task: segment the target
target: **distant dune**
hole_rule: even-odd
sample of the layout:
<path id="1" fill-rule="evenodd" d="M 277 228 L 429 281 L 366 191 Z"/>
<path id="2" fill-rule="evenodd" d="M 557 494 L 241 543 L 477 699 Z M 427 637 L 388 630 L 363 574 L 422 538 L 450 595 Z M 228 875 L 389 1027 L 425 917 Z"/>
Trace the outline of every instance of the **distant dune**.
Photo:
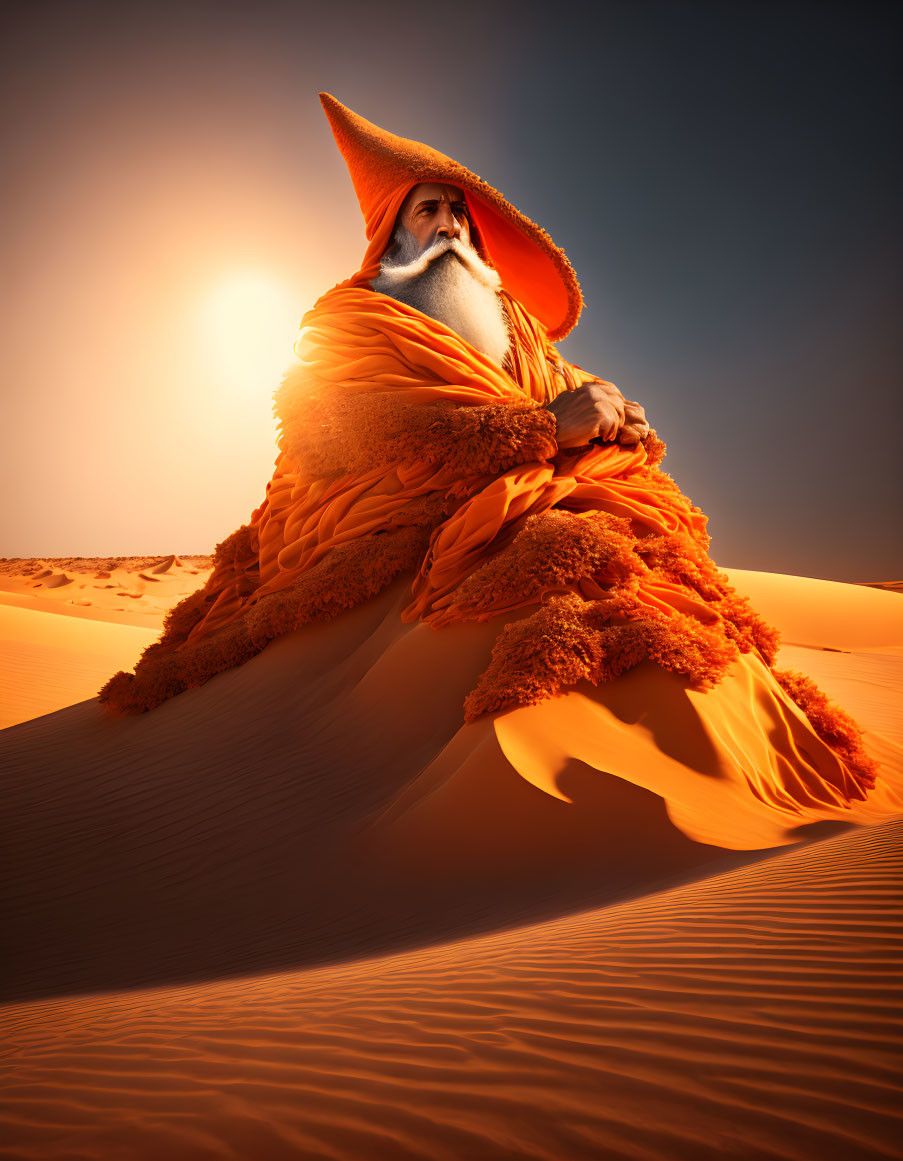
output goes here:
<path id="1" fill-rule="evenodd" d="M 784 634 L 781 664 L 804 670 L 859 719 L 883 771 L 868 801 L 769 804 L 706 772 L 705 730 L 722 728 L 701 694 L 680 692 L 650 662 L 619 681 L 619 700 L 593 702 L 588 689 L 569 700 L 460 727 L 460 704 L 492 642 L 492 626 L 472 625 L 446 635 L 398 620 L 406 579 L 329 625 L 313 625 L 278 640 L 250 662 L 137 718 L 108 719 L 92 697 L 103 680 L 156 638 L 166 609 L 204 580 L 209 559 L 169 557 L 0 563 L 1 696 L 9 727 L 0 733 L 3 788 L 1 920 L 5 936 L 1 1157 L 21 1159 L 367 1158 L 852 1158 L 900 1156 L 899 1075 L 899 877 L 903 831 L 903 603 L 896 592 L 733 569 L 731 579 Z M 539 749 L 545 726 L 579 731 L 586 720 L 613 732 L 610 771 Z M 735 732 L 741 755 L 763 706 L 743 706 L 743 671 L 737 671 Z"/>
<path id="2" fill-rule="evenodd" d="M 167 557 L 33 559 L 0 561 L 0 638 L 4 645 L 0 666 L 0 729 L 94 696 L 112 672 L 132 666 L 140 653 L 158 637 L 166 611 L 204 582 L 213 564 L 210 557 Z"/>
<path id="3" fill-rule="evenodd" d="M 867 586 L 897 593 L 903 593 L 903 581 L 884 581 L 880 582 L 861 582 Z"/>
<path id="4" fill-rule="evenodd" d="M 204 583 L 212 567 L 211 556 L 182 557 L 171 555 L 160 557 L 84 558 L 37 558 L 0 560 L 0 603 L 94 620 L 103 620 L 157 629 L 167 611 L 179 600 Z"/>

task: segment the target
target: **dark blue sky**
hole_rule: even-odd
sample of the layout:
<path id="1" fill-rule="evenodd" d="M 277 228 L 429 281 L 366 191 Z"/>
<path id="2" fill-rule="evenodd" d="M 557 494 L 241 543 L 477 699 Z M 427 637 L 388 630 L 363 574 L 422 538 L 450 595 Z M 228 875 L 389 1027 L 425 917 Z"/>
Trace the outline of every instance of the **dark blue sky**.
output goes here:
<path id="1" fill-rule="evenodd" d="M 327 242 L 337 264 L 332 281 L 350 274 L 363 250 L 361 222 L 351 187 L 315 95 L 322 88 L 387 129 L 426 141 L 473 168 L 549 231 L 576 267 L 587 301 L 580 326 L 561 346 L 565 355 L 639 399 L 670 450 L 665 466 L 710 518 L 714 557 L 720 564 L 848 580 L 898 579 L 903 573 L 901 522 L 900 153 L 900 46 L 893 5 L 861 3 L 471 3 L 260 3 L 32 4 L 7 20 L 5 131 L 10 178 L 6 219 L 31 248 L 9 243 L 15 261 L 41 262 L 41 233 L 29 234 L 28 207 L 54 165 L 73 174 L 117 116 L 165 170 L 167 149 L 189 151 L 220 190 L 225 172 L 266 175 L 286 261 L 298 261 Z M 329 207 L 320 221 L 285 211 L 294 188 L 300 205 L 314 196 Z M 268 216 L 250 196 L 244 206 L 235 179 L 232 223 Z M 234 521 L 178 549 L 202 552 L 248 516 L 239 510 Z M 16 540 L 6 555 L 76 550 Z M 98 250 L 113 243 L 94 225 Z"/>

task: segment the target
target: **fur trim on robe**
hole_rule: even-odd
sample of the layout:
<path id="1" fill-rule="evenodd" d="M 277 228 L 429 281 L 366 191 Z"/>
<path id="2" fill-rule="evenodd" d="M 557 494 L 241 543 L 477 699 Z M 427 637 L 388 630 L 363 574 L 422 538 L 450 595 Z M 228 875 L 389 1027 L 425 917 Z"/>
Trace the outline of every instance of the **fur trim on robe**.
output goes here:
<path id="1" fill-rule="evenodd" d="M 422 619 L 438 628 L 525 610 L 500 633 L 484 672 L 463 706 L 465 720 L 558 695 L 582 681 L 603 682 L 648 658 L 702 690 L 714 686 L 739 654 L 755 651 L 772 671 L 779 640 L 710 560 L 704 517 L 659 465 L 665 446 L 653 431 L 641 447 L 595 446 L 558 452 L 553 417 L 539 402 L 590 377 L 559 358 L 534 322 L 514 310 L 516 380 L 488 363 L 446 328 L 382 295 L 340 289 L 325 297 L 329 310 L 314 311 L 306 361 L 281 387 L 275 400 L 281 427 L 280 456 L 264 502 L 243 527 L 217 546 L 214 570 L 206 585 L 170 611 L 160 641 L 146 649 L 133 674 L 117 673 L 99 694 L 111 712 L 141 712 L 252 657 L 276 637 L 313 621 L 329 619 L 373 596 L 406 570 L 415 576 L 405 620 Z M 859 728 L 801 675 L 772 672 L 789 696 L 810 718 L 814 731 L 845 760 L 862 794 L 874 783 L 875 765 L 863 750 Z M 343 309 L 347 303 L 354 326 L 342 339 Z M 368 374 L 358 377 L 365 350 Z M 420 333 L 430 328 L 429 349 Z"/>

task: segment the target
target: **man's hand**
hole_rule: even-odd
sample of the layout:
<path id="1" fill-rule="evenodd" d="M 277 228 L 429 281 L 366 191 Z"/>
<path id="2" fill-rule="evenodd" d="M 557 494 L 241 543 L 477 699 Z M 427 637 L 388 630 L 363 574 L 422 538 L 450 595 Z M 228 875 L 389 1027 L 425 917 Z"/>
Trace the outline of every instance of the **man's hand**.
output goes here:
<path id="1" fill-rule="evenodd" d="M 625 418 L 617 437 L 619 443 L 626 446 L 636 445 L 648 436 L 650 427 L 646 419 L 644 409 L 639 403 L 625 401 L 624 406 Z"/>
<path id="2" fill-rule="evenodd" d="M 563 392 L 545 406 L 556 418 L 557 430 L 556 439 L 559 447 L 564 448 L 587 445 L 593 438 L 600 437 L 606 440 L 614 440 L 624 420 L 623 400 L 615 387 L 616 395 L 612 394 L 611 385 L 600 382 L 590 382 L 573 390 Z"/>
<path id="3" fill-rule="evenodd" d="M 584 446 L 596 437 L 610 442 L 618 439 L 624 443 L 637 443 L 648 431 L 643 410 L 638 404 L 628 404 L 615 385 L 604 381 L 593 381 L 561 394 L 545 406 L 556 418 L 558 447 L 563 448 Z M 626 438 L 621 439 L 622 431 Z"/>

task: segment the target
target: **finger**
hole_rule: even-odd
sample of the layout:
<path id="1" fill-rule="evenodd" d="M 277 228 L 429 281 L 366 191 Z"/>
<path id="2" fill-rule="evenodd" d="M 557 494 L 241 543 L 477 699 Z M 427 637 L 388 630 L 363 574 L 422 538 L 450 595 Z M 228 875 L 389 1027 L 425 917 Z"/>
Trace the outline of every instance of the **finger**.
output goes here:
<path id="1" fill-rule="evenodd" d="M 597 429 L 597 437 L 607 442 L 613 438 L 612 425 L 609 418 L 605 417 L 600 420 Z"/>
<path id="2" fill-rule="evenodd" d="M 634 446 L 640 443 L 642 438 L 640 432 L 633 426 L 623 428 L 619 434 L 619 441 L 625 446 Z"/>
<path id="3" fill-rule="evenodd" d="M 618 427 L 612 421 L 612 416 L 609 408 L 603 404 L 597 404 L 596 408 L 597 424 L 596 429 L 597 437 L 608 441 L 612 439 Z"/>

